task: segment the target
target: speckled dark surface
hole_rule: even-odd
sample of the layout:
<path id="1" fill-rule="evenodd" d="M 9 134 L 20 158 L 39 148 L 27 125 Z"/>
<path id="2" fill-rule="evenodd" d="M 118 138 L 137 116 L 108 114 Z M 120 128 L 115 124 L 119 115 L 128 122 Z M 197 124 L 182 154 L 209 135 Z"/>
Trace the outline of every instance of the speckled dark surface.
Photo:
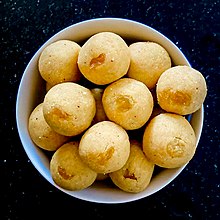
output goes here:
<path id="1" fill-rule="evenodd" d="M 0 131 L 1 137 L 0 168 L 1 178 L 0 199 L 1 203 L 0 212 L 0 219 L 43 219 L 47 216 L 51 219 L 60 215 L 64 219 L 68 217 L 74 219 L 77 215 L 81 218 L 101 219 L 121 217 L 125 218 L 164 219 L 210 219 L 215 220 L 220 219 L 220 179 L 219 175 L 220 161 L 220 128 L 219 124 L 220 116 L 219 110 L 220 88 L 220 0 L 168 1 L 146 1 L 136 0 L 132 1 L 108 0 L 91 0 L 60 1 L 52 0 L 48 1 L 38 0 L 0 0 L 0 28 L 1 38 L 0 52 L 1 56 L 0 75 L 1 90 L 0 107 Z M 19 84 L 24 70 L 30 59 L 42 44 L 58 31 L 76 22 L 99 17 L 118 17 L 132 19 L 153 27 L 171 39 L 184 53 L 193 67 L 201 71 L 206 79 L 208 87 L 208 94 L 204 104 L 205 115 L 202 136 L 198 146 L 196 154 L 181 174 L 165 188 L 150 197 L 132 203 L 113 205 L 105 205 L 92 203 L 73 198 L 59 191 L 48 183 L 31 164 L 22 146 L 17 131 L 15 113 L 16 97 Z"/>

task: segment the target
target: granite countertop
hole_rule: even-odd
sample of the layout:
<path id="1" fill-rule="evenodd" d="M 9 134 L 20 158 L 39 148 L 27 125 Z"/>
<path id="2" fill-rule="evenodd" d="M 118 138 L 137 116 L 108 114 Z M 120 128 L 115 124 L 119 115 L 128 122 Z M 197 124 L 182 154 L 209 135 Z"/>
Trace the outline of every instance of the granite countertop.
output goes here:
<path id="1" fill-rule="evenodd" d="M 219 176 L 220 160 L 220 128 L 219 124 L 220 116 L 220 31 L 220 0 L 169 1 L 165 0 L 152 1 L 130 0 L 125 1 L 115 0 L 68 0 L 64 1 L 52 0 L 45 1 L 41 0 L 12 0 L 8 1 L 0 0 L 1 60 L 0 70 L 1 96 L 0 100 L 1 120 L 0 132 L 2 140 L 0 158 L 1 185 L 0 194 L 1 208 L 0 219 L 38 219 L 46 216 L 52 219 L 58 215 L 64 217 L 73 217 L 103 219 L 121 216 L 135 218 L 141 216 L 147 219 L 200 219 L 208 219 L 215 220 L 220 219 L 220 180 Z M 129 203 L 113 205 L 108 205 L 92 203 L 73 198 L 59 191 L 43 178 L 34 167 L 28 158 L 23 148 L 17 131 L 15 113 L 16 98 L 19 85 L 25 67 L 39 47 L 55 33 L 72 24 L 88 19 L 101 17 L 117 17 L 131 19 L 153 27 L 172 40 L 183 52 L 193 67 L 199 70 L 204 76 L 207 82 L 208 94 L 204 103 L 204 124 L 201 138 L 196 153 L 194 157 L 179 176 L 166 187 L 150 197 Z"/>

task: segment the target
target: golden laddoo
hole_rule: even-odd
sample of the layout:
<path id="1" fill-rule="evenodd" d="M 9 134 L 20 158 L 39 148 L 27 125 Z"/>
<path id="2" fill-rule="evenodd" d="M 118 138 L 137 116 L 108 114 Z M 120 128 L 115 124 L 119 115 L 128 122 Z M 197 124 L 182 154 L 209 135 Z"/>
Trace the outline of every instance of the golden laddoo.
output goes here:
<path id="1" fill-rule="evenodd" d="M 152 112 L 154 103 L 153 102 L 153 98 L 151 93 L 145 84 L 137 80 L 129 78 L 122 78 L 107 86 L 104 91 L 102 99 L 104 109 L 107 116 L 110 120 L 120 125 L 127 130 L 132 130 L 137 129 L 143 126 L 148 120 Z"/>
<path id="2" fill-rule="evenodd" d="M 55 152 L 52 157 L 50 161 L 50 170 L 52 178 L 56 184 L 63 188 L 74 191 L 77 190 L 81 190 L 86 188 L 92 185 L 96 179 L 97 175 L 97 173 L 89 168 L 81 159 L 78 152 L 78 148 L 79 142 L 77 141 L 72 141 L 63 145 L 57 150 Z"/>
<path id="3" fill-rule="evenodd" d="M 146 189 L 152 178 L 155 166 L 166 168 L 178 168 L 189 162 L 194 156 L 196 149 L 196 138 L 195 133 L 191 125 L 184 116 L 193 113 L 199 109 L 204 101 L 207 93 L 207 89 L 205 79 L 199 71 L 187 66 L 171 66 L 171 59 L 166 49 L 156 42 L 136 42 L 128 45 L 120 35 L 112 32 L 100 32 L 92 36 L 84 43 L 82 47 L 72 40 L 59 40 L 45 47 L 40 55 L 38 62 L 39 73 L 45 81 L 46 94 L 43 101 L 30 113 L 28 128 L 31 138 L 36 145 L 45 150 L 54 151 L 49 164 L 52 178 L 57 185 L 68 190 L 81 190 L 90 186 L 96 181 L 100 181 L 110 178 L 115 185 L 125 192 L 137 193 Z M 77 135 L 77 142 L 69 139 Z M 88 83 L 94 87 L 87 87 Z"/>
<path id="4" fill-rule="evenodd" d="M 124 191 L 133 193 L 137 193 L 142 191 L 146 189 L 150 182 L 153 174 L 154 168 L 155 165 L 147 159 L 142 150 L 142 147 L 140 142 L 133 140 L 131 140 L 130 153 L 129 157 L 125 165 L 120 169 L 109 174 L 110 177 L 113 183 L 117 186 Z"/>
<path id="5" fill-rule="evenodd" d="M 56 150 L 67 141 L 68 141 L 69 137 L 64 136 L 54 131 L 47 123 L 43 115 L 43 103 L 39 103 L 34 109 L 31 113 L 29 118 L 28 127 L 29 133 L 32 140 L 37 146 L 45 150 L 50 151 L 54 151 Z"/>
<path id="6" fill-rule="evenodd" d="M 96 123 L 92 126 L 85 132 L 81 138 L 79 146 L 79 154 L 85 163 L 92 169 L 98 173 L 104 173 L 104 174 L 112 172 L 121 168 L 126 162 L 129 156 L 130 150 L 130 144 L 129 137 L 126 131 L 122 127 L 115 123 L 110 121 L 104 121 Z"/>
<path id="7" fill-rule="evenodd" d="M 90 81 L 94 83 L 99 85 L 103 85 L 108 84 L 120 78 L 126 74 L 128 70 L 130 63 L 130 54 L 128 46 L 121 36 L 117 34 L 110 32 L 100 32 L 92 36 L 83 44 L 78 57 L 78 66 L 81 72 L 84 76 L 86 78 Z"/>
<path id="8" fill-rule="evenodd" d="M 172 113 L 161 113 L 153 118 L 146 127 L 144 132 L 143 139 L 143 151 L 148 159 L 153 163 L 161 167 L 166 168 L 176 168 L 186 164 L 192 159 L 195 153 L 196 149 L 196 139 L 194 131 L 191 125 L 184 116 Z"/>
<path id="9" fill-rule="evenodd" d="M 149 89 L 151 89 L 155 87 L 158 80 L 161 74 L 166 70 L 171 67 L 171 59 L 168 53 L 165 49 L 164 47 L 157 43 L 148 41 L 149 42 L 138 42 L 132 43 L 129 47 L 130 52 L 131 56 L 130 66 L 128 72 L 128 76 L 137 80 L 141 81 L 146 84 Z"/>
<path id="10" fill-rule="evenodd" d="M 102 97 L 104 90 L 105 89 L 99 88 L 95 88 L 91 89 L 91 91 L 95 99 L 96 105 L 96 113 L 93 119 L 93 124 L 101 121 L 105 121 L 108 120 L 108 119 L 104 110 L 102 102 Z"/>
<path id="11" fill-rule="evenodd" d="M 95 100 L 90 90 L 87 88 L 76 83 L 70 82 L 64 82 L 66 83 L 61 83 L 54 86 L 47 92 L 44 98 L 43 105 L 43 113 L 46 121 L 53 130 L 60 134 L 67 136 L 74 136 L 79 134 L 86 130 L 90 125 L 92 121 L 96 111 Z"/>
<path id="12" fill-rule="evenodd" d="M 77 82 L 80 78 L 81 74 L 78 68 L 77 61 L 79 52 L 81 48 L 80 45 L 73 41 L 67 40 L 59 40 L 57 41 L 52 43 L 43 49 L 43 50 L 39 58 L 39 60 L 38 65 L 40 74 L 44 80 L 48 82 L 52 85 L 58 84 L 58 83 L 70 81 L 73 82 Z"/>
<path id="13" fill-rule="evenodd" d="M 158 81 L 156 89 L 157 96 L 158 102 L 161 107 L 168 112 L 176 113 L 181 115 L 185 115 L 193 113 L 199 109 L 202 105 L 204 101 L 207 94 L 207 88 L 205 79 L 201 73 L 193 68 L 188 66 L 183 66 L 179 65 L 171 68 L 165 71 L 161 76 Z"/>

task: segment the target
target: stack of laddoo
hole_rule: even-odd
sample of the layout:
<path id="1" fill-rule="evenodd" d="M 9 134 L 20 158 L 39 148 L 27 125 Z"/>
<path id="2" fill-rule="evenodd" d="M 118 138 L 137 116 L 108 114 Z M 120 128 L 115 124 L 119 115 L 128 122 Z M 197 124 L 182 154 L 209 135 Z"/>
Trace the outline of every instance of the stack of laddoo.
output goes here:
<path id="1" fill-rule="evenodd" d="M 149 41 L 128 43 L 118 34 L 111 32 L 100 32 L 91 36 L 82 44 L 69 40 L 59 40 L 48 45 L 42 50 L 38 62 L 39 74 L 46 83 L 44 99 L 34 108 L 30 115 L 28 127 L 30 136 L 35 145 L 45 151 L 53 153 L 49 157 L 51 176 L 55 183 L 64 189 L 73 190 L 81 190 L 90 186 L 96 181 L 111 181 L 115 187 L 127 192 L 137 193 L 146 189 L 153 177 L 154 171 L 156 166 L 166 169 L 181 167 L 189 162 L 194 156 L 196 149 L 196 138 L 195 133 L 187 117 L 201 108 L 207 94 L 206 82 L 202 74 L 197 70 L 191 67 L 183 65 L 174 65 L 168 51 L 158 43 Z M 136 131 L 137 136 L 131 135 L 132 131 Z"/>

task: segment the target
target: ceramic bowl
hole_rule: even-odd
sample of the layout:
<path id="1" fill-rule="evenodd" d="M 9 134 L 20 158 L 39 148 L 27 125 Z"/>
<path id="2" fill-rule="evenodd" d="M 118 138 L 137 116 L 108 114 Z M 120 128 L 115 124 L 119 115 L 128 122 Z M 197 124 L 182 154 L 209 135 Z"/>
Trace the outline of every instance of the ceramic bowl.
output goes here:
<path id="1" fill-rule="evenodd" d="M 16 109 L 16 116 L 18 132 L 25 152 L 36 169 L 46 180 L 61 191 L 75 198 L 87 201 L 99 203 L 111 203 L 113 204 L 130 202 L 148 197 L 157 192 L 165 187 L 181 173 L 187 164 L 179 168 L 173 169 L 164 169 L 153 176 L 151 181 L 146 190 L 135 194 L 125 192 L 116 187 L 111 187 L 105 184 L 102 181 L 96 182 L 90 187 L 80 191 L 71 191 L 63 189 L 55 184 L 51 176 L 49 168 L 49 160 L 47 154 L 33 143 L 28 132 L 28 120 L 31 112 L 34 108 L 42 99 L 45 93 L 44 83 L 38 71 L 38 63 L 39 55 L 46 46 L 55 41 L 62 39 L 67 39 L 79 42 L 85 42 L 85 40 L 96 33 L 104 31 L 111 31 L 116 33 L 128 41 L 153 41 L 162 45 L 169 53 L 174 65 L 190 65 L 187 59 L 178 47 L 170 40 L 165 36 L 156 30 L 148 26 L 138 22 L 130 20 L 118 18 L 99 18 L 97 19 L 87 20 L 71 25 L 57 33 L 44 43 L 34 55 L 28 64 L 23 74 L 20 84 L 17 96 Z M 203 107 L 191 115 L 190 122 L 195 132 L 198 146 L 203 124 Z"/>

